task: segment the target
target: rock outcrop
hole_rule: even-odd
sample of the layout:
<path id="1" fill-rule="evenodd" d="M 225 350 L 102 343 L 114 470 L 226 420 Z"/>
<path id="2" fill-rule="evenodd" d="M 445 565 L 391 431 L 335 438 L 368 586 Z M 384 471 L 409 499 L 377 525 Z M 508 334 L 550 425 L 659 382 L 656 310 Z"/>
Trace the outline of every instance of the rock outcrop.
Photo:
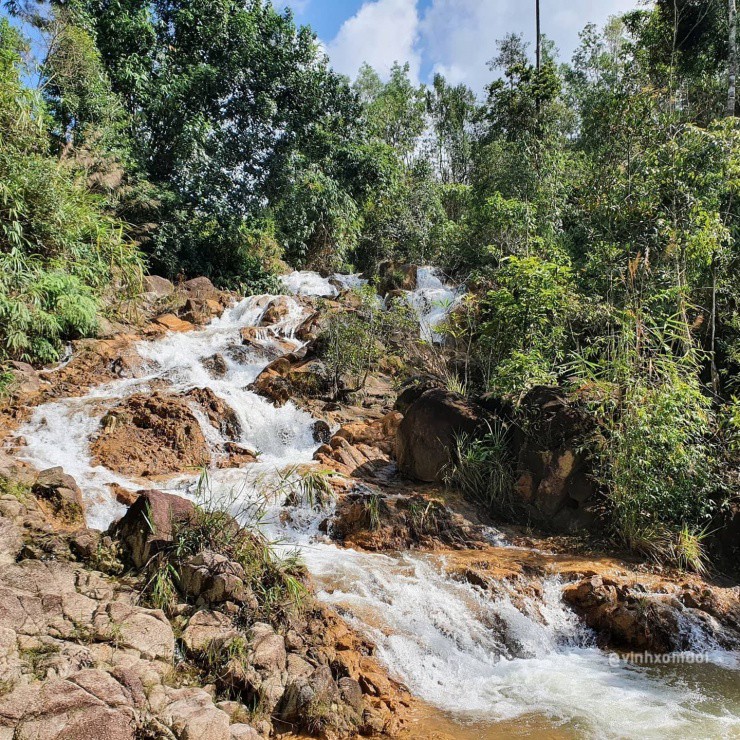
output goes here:
<path id="1" fill-rule="evenodd" d="M 396 457 L 400 471 L 409 477 L 422 481 L 438 481 L 443 479 L 447 467 L 452 460 L 457 442 L 463 436 L 474 437 L 486 427 L 483 409 L 458 394 L 441 389 L 433 389 L 425 392 L 410 405 L 398 428 Z"/>
<path id="2" fill-rule="evenodd" d="M 648 591 L 643 585 L 633 579 L 595 575 L 568 586 L 564 589 L 563 597 L 596 633 L 603 647 L 658 653 L 696 649 L 696 640 L 731 650 L 740 649 L 740 594 L 688 584 L 680 585 L 665 582 L 655 590 Z"/>
<path id="3" fill-rule="evenodd" d="M 594 505 L 598 486 L 591 472 L 590 461 L 586 451 L 588 441 L 595 428 L 594 419 L 573 400 L 556 388 L 540 386 L 533 389 L 523 399 L 519 413 L 524 421 L 514 426 L 513 445 L 517 455 L 517 480 L 515 486 L 516 493 L 531 519 L 549 530 L 569 532 L 597 528 L 599 520 Z"/>
<path id="4" fill-rule="evenodd" d="M 84 508 L 81 490 L 72 476 L 65 474 L 61 466 L 41 471 L 32 486 L 32 490 L 45 514 L 55 522 L 57 526 L 66 529 L 84 527 Z"/>
<path id="5" fill-rule="evenodd" d="M 122 543 L 133 565 L 137 568 L 142 568 L 159 552 L 171 543 L 173 535 L 173 527 L 186 523 L 193 515 L 194 505 L 189 501 L 181 497 L 156 490 L 150 490 L 141 492 L 122 519 L 113 526 L 113 533 Z"/>
<path id="6" fill-rule="evenodd" d="M 403 495 L 384 494 L 377 491 L 363 491 L 344 494 L 337 503 L 335 515 L 325 526 L 333 538 L 347 546 L 372 551 L 398 551 L 408 549 L 478 549 L 488 544 L 481 527 L 473 525 L 463 517 L 451 511 L 442 501 L 419 494 Z"/>
<path id="7" fill-rule="evenodd" d="M 189 469 L 195 469 L 210 461 L 210 451 L 201 427 L 186 400 L 167 394 L 156 392 L 152 394 L 135 394 L 118 403 L 106 414 L 101 423 L 101 432 L 90 446 L 95 462 L 124 475 L 142 477 L 173 474 Z"/>

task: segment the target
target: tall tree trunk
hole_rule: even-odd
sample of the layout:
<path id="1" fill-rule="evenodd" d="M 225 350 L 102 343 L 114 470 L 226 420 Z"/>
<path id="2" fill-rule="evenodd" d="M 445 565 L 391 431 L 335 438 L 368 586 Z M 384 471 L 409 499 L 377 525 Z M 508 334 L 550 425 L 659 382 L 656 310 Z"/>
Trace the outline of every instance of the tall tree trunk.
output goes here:
<path id="1" fill-rule="evenodd" d="M 738 61 L 737 48 L 737 19 L 736 0 L 728 0 L 729 4 L 729 37 L 728 41 L 729 55 L 729 78 L 727 102 L 727 116 L 734 116 L 736 104 L 736 82 Z"/>
<path id="2" fill-rule="evenodd" d="M 540 16 L 540 0 L 535 0 L 536 4 L 536 70 L 539 78 L 539 73 L 541 69 L 541 39 Z M 540 99 L 539 92 L 538 90 L 535 101 L 537 116 L 539 120 L 540 107 Z M 537 81 L 539 86 L 539 79 Z M 538 122 L 538 128 L 539 126 L 539 121 Z"/>
<path id="3" fill-rule="evenodd" d="M 539 73 L 541 67 L 541 41 L 540 18 L 540 0 L 536 0 L 536 68 Z M 730 0 L 732 6 L 734 6 L 734 0 Z"/>

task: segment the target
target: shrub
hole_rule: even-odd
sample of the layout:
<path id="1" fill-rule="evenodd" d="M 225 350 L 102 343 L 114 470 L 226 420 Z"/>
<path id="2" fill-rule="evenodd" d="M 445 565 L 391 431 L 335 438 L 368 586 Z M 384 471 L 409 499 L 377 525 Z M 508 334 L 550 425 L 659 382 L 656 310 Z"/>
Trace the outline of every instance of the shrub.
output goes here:
<path id="1" fill-rule="evenodd" d="M 0 361 L 7 358 L 48 363 L 57 359 L 63 340 L 94 334 L 105 297 L 118 300 L 138 290 L 142 272 L 142 261 L 135 247 L 124 239 L 122 224 L 104 213 L 104 200 L 90 192 L 68 163 L 58 160 L 50 154 L 49 118 L 38 96 L 22 87 L 20 73 L 20 39 L 5 19 L 0 19 L 0 190 Z"/>

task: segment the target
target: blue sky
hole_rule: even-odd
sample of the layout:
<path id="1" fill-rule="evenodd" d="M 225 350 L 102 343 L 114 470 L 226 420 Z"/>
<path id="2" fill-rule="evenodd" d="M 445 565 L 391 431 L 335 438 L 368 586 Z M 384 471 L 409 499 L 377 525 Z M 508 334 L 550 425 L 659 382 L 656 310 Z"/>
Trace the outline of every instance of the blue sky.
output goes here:
<path id="1" fill-rule="evenodd" d="M 529 38 L 533 37 L 535 0 L 272 0 L 277 7 L 292 7 L 297 22 L 310 25 L 326 47 L 335 69 L 352 77 L 361 63 L 366 60 L 384 75 L 394 61 L 408 61 L 416 80 L 428 82 L 435 71 L 441 71 L 453 82 L 465 82 L 479 92 L 492 77 L 485 64 L 495 54 L 495 41 L 509 32 L 522 32 Z M 602 26 L 610 15 L 638 7 L 638 0 L 541 0 L 542 29 L 556 44 L 563 59 L 569 59 L 578 42 L 578 33 L 589 21 Z"/>

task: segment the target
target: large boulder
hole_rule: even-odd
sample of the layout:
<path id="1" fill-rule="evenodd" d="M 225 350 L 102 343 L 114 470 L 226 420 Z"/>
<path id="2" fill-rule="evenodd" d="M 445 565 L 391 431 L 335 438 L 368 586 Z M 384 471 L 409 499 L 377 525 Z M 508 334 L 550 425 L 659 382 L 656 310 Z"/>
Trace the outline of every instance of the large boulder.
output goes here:
<path id="1" fill-rule="evenodd" d="M 445 470 L 453 458 L 457 441 L 462 435 L 475 436 L 486 426 L 483 409 L 460 395 L 443 389 L 433 389 L 425 392 L 410 406 L 399 426 L 396 441 L 396 456 L 399 468 L 406 476 L 423 481 L 440 481 L 444 476 Z"/>
<path id="2" fill-rule="evenodd" d="M 173 294 L 175 290 L 173 283 L 169 280 L 160 276 L 154 275 L 148 275 L 143 278 L 143 291 L 144 293 L 157 298 L 165 298 Z"/>
<path id="3" fill-rule="evenodd" d="M 112 526 L 112 532 L 122 544 L 129 559 L 138 568 L 144 567 L 155 554 L 165 548 L 173 540 L 173 527 L 188 522 L 193 515 L 195 508 L 193 503 L 181 497 L 156 490 L 142 491 L 125 516 Z"/>
<path id="4" fill-rule="evenodd" d="M 136 716 L 129 697 L 121 685 L 109 674 L 101 670 L 85 669 L 63 680 L 49 680 L 35 691 L 29 686 L 25 690 L 19 689 L 8 697 L 3 713 L 6 717 L 14 711 L 19 715 L 15 730 L 1 736 L 21 740 L 99 740 L 133 740 L 137 737 Z M 17 706 L 12 702 L 15 697 Z"/>
<path id="5" fill-rule="evenodd" d="M 421 495 L 397 496 L 362 491 L 349 493 L 339 498 L 333 519 L 328 524 L 331 537 L 345 546 L 373 551 L 397 551 L 415 548 L 430 550 L 441 548 L 470 550 L 484 547 L 489 543 L 482 528 L 472 524 L 463 517 L 447 508 L 441 500 L 428 498 Z"/>
<path id="6" fill-rule="evenodd" d="M 579 404 L 577 399 L 566 396 L 561 389 L 541 386 L 532 389 L 523 399 L 519 413 L 528 423 L 514 425 L 513 446 L 517 453 L 517 477 L 515 489 L 518 499 L 533 520 L 552 530 L 569 532 L 595 528 L 599 521 L 594 504 L 598 486 L 592 472 L 586 442 L 594 432 L 595 424 L 593 417 Z"/>
<path id="7" fill-rule="evenodd" d="M 626 578 L 612 578 L 595 575 L 566 586 L 563 592 L 563 598 L 597 634 L 599 642 L 603 647 L 660 653 L 693 649 L 697 638 L 704 644 L 715 644 L 729 650 L 737 650 L 740 646 L 740 606 L 736 591 L 728 597 L 730 590 L 691 587 L 688 583 L 678 587 L 670 583 L 659 585 L 648 592 L 642 584 Z"/>
<path id="8" fill-rule="evenodd" d="M 91 449 L 95 462 L 124 475 L 131 476 L 169 475 L 200 467 L 210 461 L 210 450 L 199 422 L 185 399 L 157 392 L 152 394 L 135 394 L 122 401 L 107 413 L 101 423 L 101 433 L 92 441 Z"/>
<path id="9" fill-rule="evenodd" d="M 41 389 L 41 382 L 37 372 L 30 364 L 12 360 L 9 364 L 9 369 L 13 377 L 10 387 L 11 393 L 15 396 L 24 396 L 33 394 L 37 392 Z"/>

